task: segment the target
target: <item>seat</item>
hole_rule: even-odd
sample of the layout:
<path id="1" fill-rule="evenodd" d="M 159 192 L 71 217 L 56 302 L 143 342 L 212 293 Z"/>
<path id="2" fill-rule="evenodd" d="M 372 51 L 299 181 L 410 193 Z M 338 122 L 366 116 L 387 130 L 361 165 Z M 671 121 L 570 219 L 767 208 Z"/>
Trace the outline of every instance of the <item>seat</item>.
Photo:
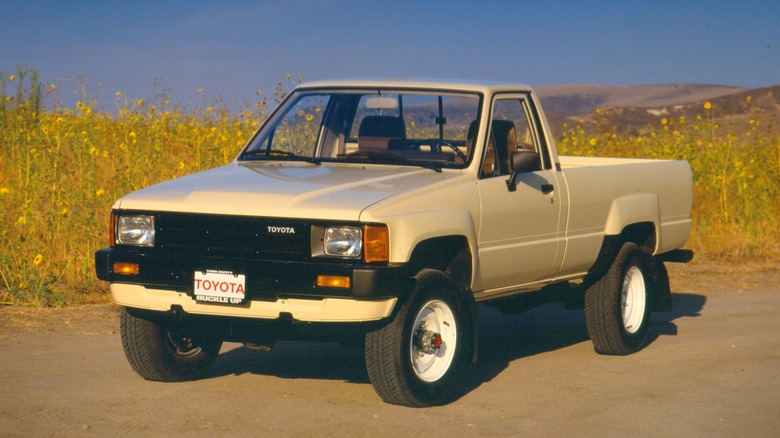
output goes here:
<path id="1" fill-rule="evenodd" d="M 482 176 L 491 175 L 494 173 L 495 154 L 495 144 L 491 135 L 488 144 L 484 160 L 482 164 Z M 473 148 L 477 133 L 478 125 L 478 120 L 475 120 L 470 123 L 467 135 L 466 146 L 467 150 L 471 150 Z"/>
<path id="2" fill-rule="evenodd" d="M 513 121 L 509 120 L 492 120 L 492 126 L 493 134 L 499 167 L 501 174 L 507 174 L 511 173 L 511 167 L 510 162 L 512 154 L 518 150 L 518 145 L 515 125 Z"/>
<path id="3" fill-rule="evenodd" d="M 361 122 L 358 134 L 358 150 L 362 152 L 369 152 L 384 151 L 402 147 L 403 143 L 406 139 L 406 133 L 404 120 L 400 117 L 394 116 L 366 116 Z"/>

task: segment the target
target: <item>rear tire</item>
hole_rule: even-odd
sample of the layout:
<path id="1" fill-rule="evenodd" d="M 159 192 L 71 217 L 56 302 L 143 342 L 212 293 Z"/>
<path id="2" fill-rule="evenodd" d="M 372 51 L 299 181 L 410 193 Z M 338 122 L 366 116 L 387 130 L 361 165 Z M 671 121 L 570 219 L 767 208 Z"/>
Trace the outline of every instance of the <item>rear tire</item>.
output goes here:
<path id="1" fill-rule="evenodd" d="M 123 348 L 127 358 L 134 371 L 146 380 L 169 382 L 192 380 L 202 376 L 210 367 L 218 355 L 222 341 L 206 334 L 183 334 L 176 326 L 138 316 L 124 307 L 120 315 L 120 331 Z"/>
<path id="2" fill-rule="evenodd" d="M 378 395 L 386 402 L 411 407 L 422 407 L 442 404 L 448 401 L 463 380 L 470 363 L 473 346 L 473 326 L 472 313 L 469 302 L 452 279 L 441 271 L 423 270 L 417 276 L 417 283 L 410 299 L 402 305 L 389 324 L 366 335 L 365 340 L 366 365 L 370 381 Z"/>
<path id="3" fill-rule="evenodd" d="M 599 354 L 616 355 L 625 355 L 633 353 L 641 349 L 646 341 L 652 307 L 653 287 L 652 264 L 649 256 L 635 244 L 630 242 L 624 244 L 607 273 L 587 289 L 585 297 L 585 316 L 587 329 L 596 350 Z"/>

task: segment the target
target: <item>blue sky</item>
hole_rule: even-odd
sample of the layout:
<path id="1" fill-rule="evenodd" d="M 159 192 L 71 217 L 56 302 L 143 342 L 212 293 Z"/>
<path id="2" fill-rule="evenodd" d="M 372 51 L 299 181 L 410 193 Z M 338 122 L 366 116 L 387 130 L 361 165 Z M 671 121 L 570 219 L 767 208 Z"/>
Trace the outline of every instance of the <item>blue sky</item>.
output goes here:
<path id="1" fill-rule="evenodd" d="M 519 82 L 537 86 L 564 84 L 609 84 L 613 85 L 694 83 L 757 87 L 780 84 L 780 1 L 521 1 L 321 1 L 317 0 L 213 1 L 50 1 L 0 0 L 0 73 L 13 74 L 17 64 L 39 70 L 42 81 L 57 85 L 56 101 L 71 102 L 83 82 L 91 98 L 112 102 L 116 90 L 129 97 L 149 99 L 164 91 L 176 103 L 191 105 L 220 96 L 231 106 L 256 99 L 257 89 L 270 99 L 276 83 L 300 72 L 305 80 L 352 77 L 440 77 Z"/>

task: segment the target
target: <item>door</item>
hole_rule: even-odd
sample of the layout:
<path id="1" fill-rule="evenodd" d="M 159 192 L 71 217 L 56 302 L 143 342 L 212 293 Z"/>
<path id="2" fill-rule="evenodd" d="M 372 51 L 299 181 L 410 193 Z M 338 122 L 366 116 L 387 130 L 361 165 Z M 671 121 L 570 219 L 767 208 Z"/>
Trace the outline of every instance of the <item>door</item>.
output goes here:
<path id="1" fill-rule="evenodd" d="M 490 133 L 481 171 L 478 187 L 481 204 L 481 217 L 478 242 L 479 260 L 475 289 L 479 296 L 490 296 L 525 285 L 549 279 L 555 274 L 557 252 L 562 250 L 561 211 L 562 194 L 556 172 L 540 158 L 540 167 L 535 171 L 518 174 L 516 190 L 510 192 L 506 183 L 511 173 L 510 159 L 513 152 L 523 150 L 538 153 L 546 148 L 541 130 L 533 121 L 530 97 L 522 95 L 500 95 L 495 98 L 492 107 Z"/>

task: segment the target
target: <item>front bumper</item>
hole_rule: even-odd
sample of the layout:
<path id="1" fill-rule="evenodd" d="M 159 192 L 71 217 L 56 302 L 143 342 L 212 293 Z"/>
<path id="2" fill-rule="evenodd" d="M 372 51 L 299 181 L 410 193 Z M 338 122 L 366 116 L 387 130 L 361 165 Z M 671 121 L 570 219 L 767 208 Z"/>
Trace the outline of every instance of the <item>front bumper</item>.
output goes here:
<path id="1" fill-rule="evenodd" d="M 284 315 L 296 321 L 313 322 L 353 322 L 376 321 L 390 316 L 397 301 L 397 297 L 375 300 L 358 300 L 342 298 L 304 299 L 280 299 L 273 301 L 251 301 L 244 305 L 238 306 L 198 303 L 186 293 L 167 290 L 153 289 L 138 285 L 113 283 L 110 287 L 112 295 L 117 304 L 133 308 L 165 312 L 177 307 L 189 314 L 266 319 L 278 319 Z"/>
<path id="2" fill-rule="evenodd" d="M 111 291 L 117 304 L 151 310 L 168 311 L 173 306 L 180 306 L 188 313 L 263 318 L 279 318 L 281 314 L 291 314 L 294 319 L 304 321 L 364 321 L 380 319 L 389 316 L 397 300 L 410 292 L 413 285 L 409 266 L 405 264 L 378 265 L 323 262 L 283 262 L 277 261 L 158 255 L 120 250 L 116 248 L 105 248 L 95 252 L 96 277 L 111 283 Z M 224 270 L 246 275 L 246 291 L 248 303 L 241 305 L 206 304 L 195 302 L 193 294 L 194 272 L 203 270 Z M 351 286 L 347 288 L 317 287 L 317 275 L 350 277 Z M 136 275 L 115 274 L 113 267 L 116 262 L 137 264 L 139 268 Z"/>

